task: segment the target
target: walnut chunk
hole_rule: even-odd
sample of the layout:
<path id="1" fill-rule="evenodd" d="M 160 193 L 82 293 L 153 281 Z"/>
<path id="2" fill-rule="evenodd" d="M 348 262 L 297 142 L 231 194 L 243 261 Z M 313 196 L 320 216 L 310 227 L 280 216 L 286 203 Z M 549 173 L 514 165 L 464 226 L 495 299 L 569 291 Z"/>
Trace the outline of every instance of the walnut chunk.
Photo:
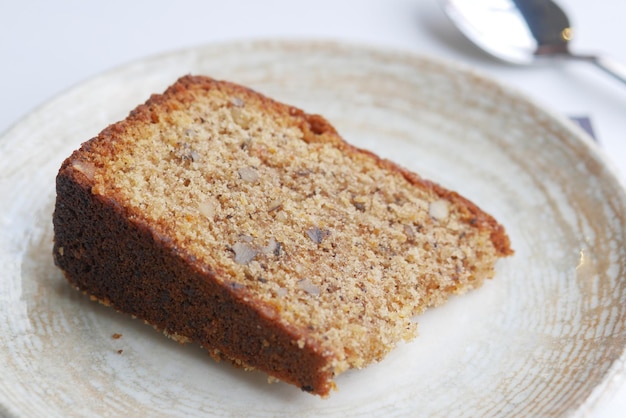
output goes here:
<path id="1" fill-rule="evenodd" d="M 243 107 L 245 104 L 244 100 L 238 97 L 232 97 L 230 100 L 230 102 L 233 106 L 238 107 Z"/>
<path id="2" fill-rule="evenodd" d="M 232 250 L 234 253 L 234 261 L 238 264 L 246 265 L 254 259 L 258 253 L 258 251 L 255 247 L 248 243 L 242 242 L 237 242 L 232 246 Z"/>
<path id="3" fill-rule="evenodd" d="M 434 218 L 438 220 L 443 220 L 447 218 L 449 214 L 449 209 L 447 200 L 440 199 L 429 203 L 429 215 Z"/>
<path id="4" fill-rule="evenodd" d="M 298 281 L 297 284 L 300 289 L 313 296 L 319 296 L 321 292 L 319 287 L 311 282 L 310 279 L 306 278 Z"/>
<path id="5" fill-rule="evenodd" d="M 282 201 L 279 199 L 275 199 L 269 203 L 267 211 L 269 212 L 273 212 L 280 209 L 283 205 Z"/>
<path id="6" fill-rule="evenodd" d="M 246 182 L 253 183 L 259 180 L 259 176 L 258 172 L 255 168 L 247 166 L 239 169 L 238 172 L 240 179 Z"/>
<path id="7" fill-rule="evenodd" d="M 323 230 L 317 227 L 311 227 L 313 228 L 309 228 L 306 232 L 307 235 L 310 240 L 317 244 L 321 244 L 324 239 L 330 235 L 330 231 L 329 231 L 325 229 Z"/>
<path id="8" fill-rule="evenodd" d="M 367 199 L 364 197 L 353 197 L 351 200 L 352 205 L 354 206 L 357 211 L 364 212 L 367 208 Z"/>
<path id="9" fill-rule="evenodd" d="M 241 107 L 232 107 L 231 110 L 231 114 L 233 121 L 243 129 L 247 129 L 251 126 L 252 117 Z"/>
<path id="10" fill-rule="evenodd" d="M 214 219 L 217 214 L 217 212 L 221 207 L 220 203 L 213 197 L 209 197 L 203 201 L 199 203 L 198 208 L 199 212 L 207 218 L 210 219 Z"/>
<path id="11" fill-rule="evenodd" d="M 415 240 L 416 236 L 415 232 L 412 227 L 413 226 L 408 225 L 404 225 L 403 228 L 403 230 L 409 242 L 413 242 Z"/>
<path id="12" fill-rule="evenodd" d="M 87 177 L 87 179 L 92 180 L 94 179 L 96 168 L 94 164 L 90 162 L 86 161 L 74 160 L 72 163 L 72 167 Z"/>
<path id="13" fill-rule="evenodd" d="M 282 244 L 279 242 L 273 237 L 269 241 L 268 245 L 262 248 L 262 252 L 265 254 L 272 254 L 276 256 L 280 256 L 282 253 Z"/>
<path id="14" fill-rule="evenodd" d="M 197 162 L 200 160 L 200 156 L 198 152 L 191 147 L 191 145 L 185 142 L 177 143 L 175 148 L 172 153 L 172 154 L 183 163 L 188 162 Z"/>

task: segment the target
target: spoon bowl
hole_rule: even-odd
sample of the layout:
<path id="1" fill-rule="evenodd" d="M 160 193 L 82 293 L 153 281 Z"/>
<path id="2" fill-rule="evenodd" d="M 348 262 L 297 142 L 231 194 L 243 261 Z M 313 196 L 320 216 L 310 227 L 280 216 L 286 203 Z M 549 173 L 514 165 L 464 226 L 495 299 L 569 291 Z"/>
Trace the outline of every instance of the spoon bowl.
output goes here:
<path id="1" fill-rule="evenodd" d="M 622 82 L 626 84 L 626 67 L 604 56 L 572 53 L 568 45 L 573 36 L 574 31 L 566 14 L 553 0 L 441 0 L 443 8 L 448 17 L 467 38 L 493 56 L 506 62 L 522 65 L 528 65 L 551 59 L 566 59 L 590 62 Z"/>

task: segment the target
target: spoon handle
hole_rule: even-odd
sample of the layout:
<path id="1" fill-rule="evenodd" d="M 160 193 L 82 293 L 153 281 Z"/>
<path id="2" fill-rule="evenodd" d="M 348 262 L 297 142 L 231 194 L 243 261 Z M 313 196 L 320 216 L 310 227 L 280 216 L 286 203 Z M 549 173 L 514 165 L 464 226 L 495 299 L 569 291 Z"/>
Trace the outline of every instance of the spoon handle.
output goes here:
<path id="1" fill-rule="evenodd" d="M 571 58 L 582 60 L 589 62 L 596 65 L 596 66 L 615 78 L 626 84 L 626 66 L 618 62 L 613 59 L 606 56 L 588 55 L 582 55 L 570 54 Z"/>
<path id="2" fill-rule="evenodd" d="M 610 58 L 606 57 L 596 57 L 593 61 L 594 64 L 606 72 L 626 84 L 626 66 Z"/>

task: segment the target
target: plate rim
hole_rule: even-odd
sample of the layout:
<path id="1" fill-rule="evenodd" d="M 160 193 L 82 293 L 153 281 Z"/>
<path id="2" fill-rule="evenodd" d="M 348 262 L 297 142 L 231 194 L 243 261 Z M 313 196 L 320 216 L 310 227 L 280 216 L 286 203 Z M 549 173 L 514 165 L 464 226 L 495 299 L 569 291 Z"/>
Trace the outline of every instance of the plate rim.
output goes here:
<path id="1" fill-rule="evenodd" d="M 614 183 L 615 188 L 621 192 L 621 201 L 626 203 L 626 183 L 615 166 L 605 154 L 603 149 L 591 139 L 587 133 L 563 115 L 540 103 L 525 92 L 491 77 L 479 70 L 463 63 L 423 54 L 410 50 L 350 41 L 309 38 L 290 40 L 275 38 L 260 38 L 258 39 L 241 39 L 212 42 L 178 48 L 133 59 L 78 81 L 58 92 L 33 108 L 6 128 L 0 135 L 0 152 L 9 145 L 11 136 L 30 120 L 33 116 L 44 112 L 64 98 L 97 81 L 128 70 L 132 66 L 199 51 L 229 47 L 234 48 L 246 48 L 276 46 L 304 49 L 325 50 L 329 48 L 373 54 L 395 60 L 414 60 L 431 63 L 445 68 L 452 72 L 469 75 L 502 92 L 508 97 L 525 103 L 541 113 L 567 131 L 572 139 L 584 147 L 585 153 L 601 165 L 606 172 L 604 176 Z M 624 344 L 619 358 L 614 361 L 601 380 L 581 404 L 576 412 L 582 415 L 590 414 L 613 395 L 616 390 L 626 383 L 626 344 Z M 4 412 L 5 404 L 0 401 L 0 412 Z"/>

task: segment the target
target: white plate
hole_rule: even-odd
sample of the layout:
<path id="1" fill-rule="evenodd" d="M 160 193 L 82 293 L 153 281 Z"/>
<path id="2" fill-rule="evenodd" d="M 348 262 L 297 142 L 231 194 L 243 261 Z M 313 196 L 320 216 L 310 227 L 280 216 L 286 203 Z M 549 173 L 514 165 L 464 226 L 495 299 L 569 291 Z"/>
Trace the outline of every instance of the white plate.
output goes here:
<path id="1" fill-rule="evenodd" d="M 131 64 L 86 82 L 46 104 L 16 125 L 0 141 L 0 319 L 0 416 L 194 416 L 277 416 L 393 416 L 408 415 L 449 417 L 577 415 L 592 411 L 623 378 L 626 358 L 626 193 L 584 133 L 510 90 L 463 69 L 402 53 L 331 43 L 270 41 L 213 45 L 176 52 Z M 54 176 L 63 159 L 83 142 L 185 73 L 201 73 L 246 84 L 276 98 L 326 116 L 349 141 L 379 153 L 469 197 L 502 222 L 511 236 L 516 255 L 499 263 L 497 277 L 482 288 L 421 316 L 419 338 L 394 350 L 382 363 L 338 377 L 339 391 L 324 401 L 285 384 L 267 384 L 265 376 L 212 361 L 199 347 L 178 345 L 144 324 L 92 302 L 67 285 L 51 259 Z"/>

